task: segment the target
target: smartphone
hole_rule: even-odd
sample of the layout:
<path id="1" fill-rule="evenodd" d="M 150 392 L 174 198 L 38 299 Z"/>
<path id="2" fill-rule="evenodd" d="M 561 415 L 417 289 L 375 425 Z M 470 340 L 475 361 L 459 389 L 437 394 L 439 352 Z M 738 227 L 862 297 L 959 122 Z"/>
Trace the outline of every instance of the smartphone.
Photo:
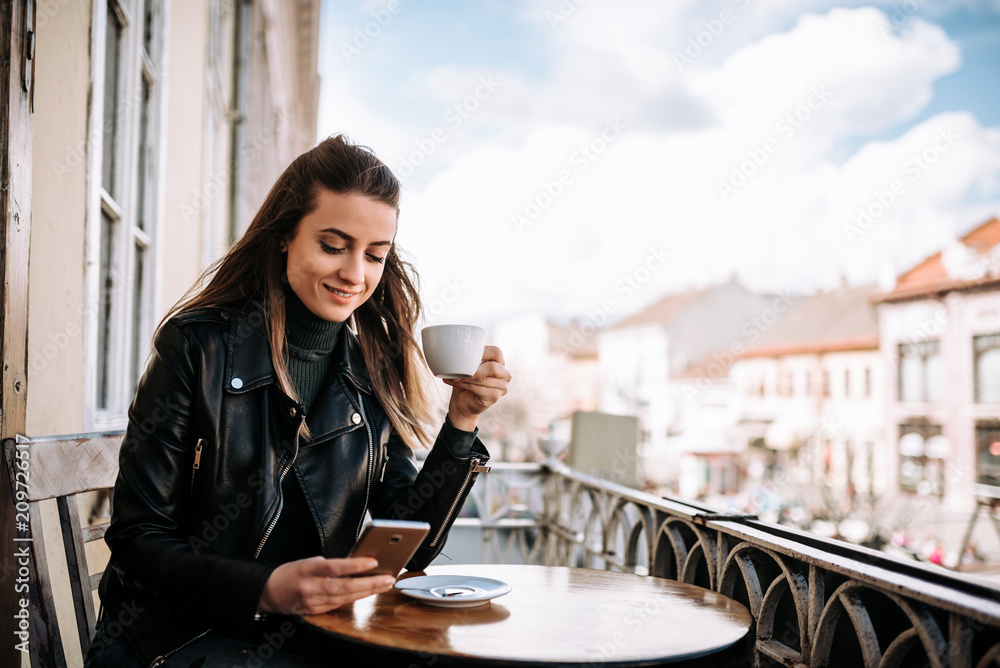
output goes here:
<path id="1" fill-rule="evenodd" d="M 379 563 L 375 569 L 355 574 L 354 576 L 388 575 L 397 576 L 416 551 L 431 528 L 430 524 L 426 522 L 395 520 L 374 520 L 363 528 L 364 530 L 348 557 L 374 557 Z"/>

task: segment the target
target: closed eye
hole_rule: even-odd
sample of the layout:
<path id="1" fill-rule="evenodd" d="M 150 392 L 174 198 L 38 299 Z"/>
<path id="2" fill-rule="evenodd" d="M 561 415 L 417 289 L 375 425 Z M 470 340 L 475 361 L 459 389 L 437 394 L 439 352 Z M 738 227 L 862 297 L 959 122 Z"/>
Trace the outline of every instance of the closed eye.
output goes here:
<path id="1" fill-rule="evenodd" d="M 335 255 L 343 252 L 347 249 L 343 248 L 337 248 L 330 246 L 321 240 L 319 242 L 322 250 L 327 253 Z"/>
<path id="2" fill-rule="evenodd" d="M 346 248 L 340 248 L 332 247 L 320 239 L 319 243 L 323 252 L 333 255 L 338 255 L 346 251 Z M 385 263 L 385 257 L 370 253 L 365 255 L 370 262 L 381 264 Z"/>

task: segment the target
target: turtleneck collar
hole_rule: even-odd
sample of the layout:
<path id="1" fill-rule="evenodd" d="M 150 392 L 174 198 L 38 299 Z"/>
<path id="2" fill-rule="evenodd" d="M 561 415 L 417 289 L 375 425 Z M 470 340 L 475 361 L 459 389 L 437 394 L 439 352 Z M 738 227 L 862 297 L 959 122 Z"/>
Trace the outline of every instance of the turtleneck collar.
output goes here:
<path id="1" fill-rule="evenodd" d="M 316 315 L 302 302 L 291 288 L 286 284 L 285 290 L 286 298 L 286 322 L 285 326 L 287 343 L 300 351 L 326 354 L 333 350 L 339 333 L 343 323 L 328 321 Z"/>

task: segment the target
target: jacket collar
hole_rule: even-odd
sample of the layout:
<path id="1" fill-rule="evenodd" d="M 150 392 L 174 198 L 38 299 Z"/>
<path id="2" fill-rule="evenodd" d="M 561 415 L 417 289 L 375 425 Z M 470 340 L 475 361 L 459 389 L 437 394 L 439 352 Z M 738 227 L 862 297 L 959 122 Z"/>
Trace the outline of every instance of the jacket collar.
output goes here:
<path id="1" fill-rule="evenodd" d="M 257 309 L 232 315 L 226 357 L 226 391 L 237 394 L 246 392 L 268 384 L 277 384 L 276 374 L 272 363 L 264 315 Z M 341 328 L 332 356 L 331 368 L 358 390 L 372 395 L 371 384 L 361 352 L 360 345 L 356 335 L 348 326 Z"/>

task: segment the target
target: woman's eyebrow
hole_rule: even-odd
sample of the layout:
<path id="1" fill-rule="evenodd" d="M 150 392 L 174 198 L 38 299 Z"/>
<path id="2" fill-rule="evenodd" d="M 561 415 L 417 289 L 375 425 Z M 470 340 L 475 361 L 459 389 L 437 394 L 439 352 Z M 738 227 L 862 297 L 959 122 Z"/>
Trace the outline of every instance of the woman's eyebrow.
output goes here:
<path id="1" fill-rule="evenodd" d="M 319 231 L 322 233 L 332 233 L 337 235 L 348 241 L 353 242 L 357 241 L 354 237 L 342 231 L 335 228 L 326 228 Z M 386 241 L 376 241 L 369 244 L 369 246 L 388 246 L 392 244 L 391 239 Z"/>

